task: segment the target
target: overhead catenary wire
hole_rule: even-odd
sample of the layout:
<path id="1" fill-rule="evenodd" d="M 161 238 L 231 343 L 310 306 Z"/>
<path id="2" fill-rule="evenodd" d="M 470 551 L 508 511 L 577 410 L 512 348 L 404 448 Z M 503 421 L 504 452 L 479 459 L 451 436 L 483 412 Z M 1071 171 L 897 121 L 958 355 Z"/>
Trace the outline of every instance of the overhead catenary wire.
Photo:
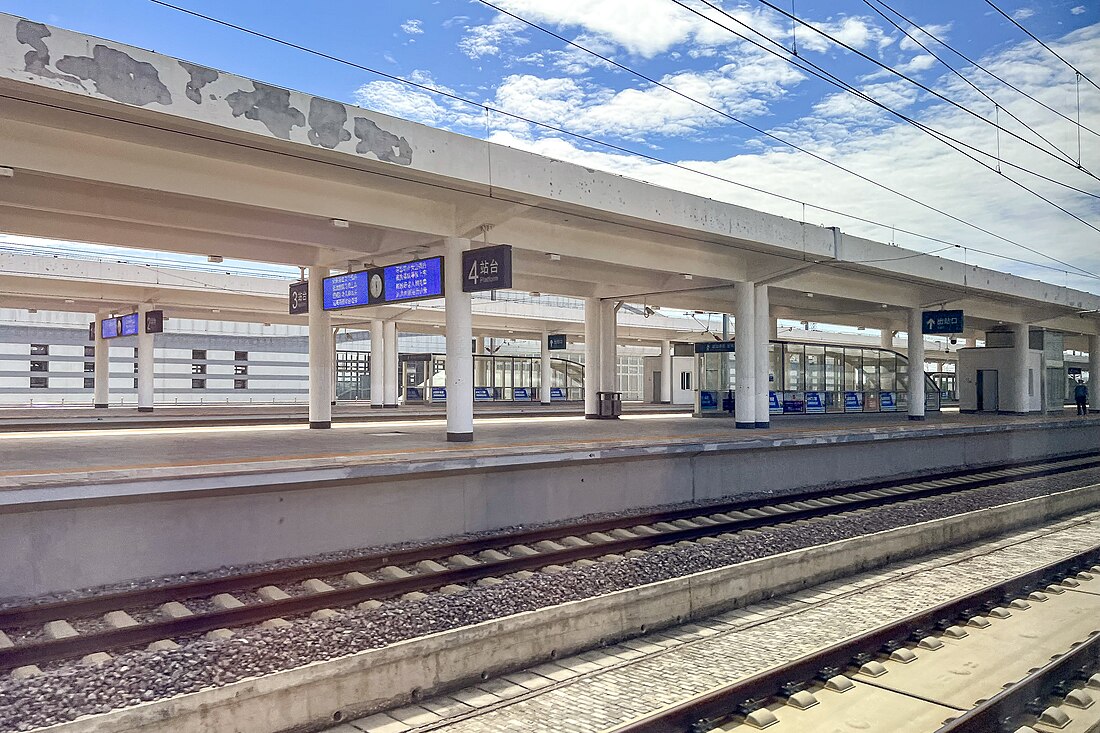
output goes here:
<path id="1" fill-rule="evenodd" d="M 990 0 L 985 0 L 987 4 L 1054 56 L 1073 71 L 1081 78 L 1085 80 L 1095 88 L 1100 90 L 1100 86 L 1085 74 L 1021 24 L 1013 17 L 1007 13 Z"/>
<path id="2" fill-rule="evenodd" d="M 894 27 L 950 71 L 957 77 L 997 108 L 1001 109 L 1014 120 L 1068 159 L 1072 159 L 1070 155 L 1061 149 L 1053 142 L 1025 122 L 959 71 L 938 54 L 923 43 L 920 39 L 873 4 L 881 0 L 863 0 L 864 4 Z M 1076 166 L 1080 167 L 1080 156 L 1078 155 Z M 885 3 L 881 4 L 889 10 Z"/>
<path id="3" fill-rule="evenodd" d="M 1018 94 L 1028 99 L 1052 113 L 1077 126 L 1079 130 L 1083 130 L 1093 135 L 1100 136 L 1100 132 L 1082 124 L 1079 118 L 1076 120 L 1025 91 L 973 59 L 926 28 L 915 22 L 882 0 L 874 0 L 889 11 L 969 64 Z"/>
<path id="4" fill-rule="evenodd" d="M 987 256 L 1068 275 L 1065 270 L 1045 264 L 986 250 L 888 224 L 847 212 L 806 202 L 734 180 L 591 137 L 466 98 L 452 92 L 420 83 L 284 39 L 161 0 L 148 0 L 153 4 L 311 55 L 364 71 L 422 91 L 491 111 L 504 116 L 613 150 L 712 179 L 717 180 L 780 199 L 883 228 L 892 228 L 899 232 L 922 239 L 951 246 L 964 252 L 968 250 Z M 949 214 L 944 214 L 950 218 L 1006 243 L 1022 247 L 1020 243 Z M 1100 275 L 1046 256 L 1050 259 L 1076 271 L 1072 274 L 1100 280 Z M 937 212 L 935 208 L 916 202 Z M 892 192 L 888 187 L 872 182 Z"/>
<path id="5" fill-rule="evenodd" d="M 913 85 L 982 122 L 994 127 L 998 127 L 993 121 L 940 93 L 925 84 L 857 49 L 807 21 L 784 10 L 768 0 L 756 0 L 761 4 L 826 38 L 833 43 L 857 55 L 861 58 Z M 1071 158 L 1063 157 L 1013 132 L 1002 127 L 1005 133 L 1025 144 L 1061 162 L 1077 169 L 1076 162 Z M 1086 172 L 1090 177 L 1097 178 L 1096 175 Z"/>
<path id="6" fill-rule="evenodd" d="M 542 26 L 496 6 L 487 0 L 476 0 L 485 6 L 549 35 L 562 42 L 576 48 L 626 72 L 703 107 L 739 124 L 744 125 L 749 129 L 824 163 L 901 198 L 971 228 L 1030 252 L 1094 277 L 1100 276 L 1081 267 L 1058 259 L 1051 255 L 1033 249 L 976 224 L 900 191 L 814 152 L 748 122 L 693 97 L 660 81 L 618 62 L 604 55 L 571 40 Z M 1067 211 L 1070 217 L 1074 215 Z"/>
<path id="7" fill-rule="evenodd" d="M 707 0 L 698 0 L 702 3 L 758 36 L 782 49 L 787 56 L 750 38 L 679 0 L 670 0 L 675 4 L 724 29 L 745 41 L 807 73 L 886 111 L 900 120 L 922 131 L 987 169 L 1003 176 L 1000 165 L 1005 165 L 1053 184 L 1090 197 L 1100 199 L 1100 195 L 1011 162 L 1001 158 L 998 139 L 998 152 L 994 155 L 919 121 L 892 108 L 804 57 L 795 55 L 793 51 Z M 1030 188 L 1013 180 L 1007 179 L 1045 202 L 1057 208 L 1078 221 L 1099 231 L 1095 226 Z M 995 159 L 997 163 L 996 168 L 961 149 L 965 148 L 979 155 Z"/>

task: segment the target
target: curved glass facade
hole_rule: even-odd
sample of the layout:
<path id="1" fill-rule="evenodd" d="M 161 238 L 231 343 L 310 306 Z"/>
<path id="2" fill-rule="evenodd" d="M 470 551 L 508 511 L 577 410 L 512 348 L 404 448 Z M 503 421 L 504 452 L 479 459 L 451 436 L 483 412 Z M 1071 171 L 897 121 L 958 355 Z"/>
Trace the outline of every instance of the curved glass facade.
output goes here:
<path id="1" fill-rule="evenodd" d="M 769 344 L 770 414 L 865 412 L 893 412 L 908 410 L 909 366 L 907 357 L 887 349 L 774 341 Z M 736 351 L 719 351 L 726 344 L 705 344 L 715 350 L 696 354 L 697 386 L 696 415 L 718 415 L 732 411 L 735 398 L 736 370 Z M 940 406 L 940 390 L 926 375 L 926 410 L 938 410 Z"/>

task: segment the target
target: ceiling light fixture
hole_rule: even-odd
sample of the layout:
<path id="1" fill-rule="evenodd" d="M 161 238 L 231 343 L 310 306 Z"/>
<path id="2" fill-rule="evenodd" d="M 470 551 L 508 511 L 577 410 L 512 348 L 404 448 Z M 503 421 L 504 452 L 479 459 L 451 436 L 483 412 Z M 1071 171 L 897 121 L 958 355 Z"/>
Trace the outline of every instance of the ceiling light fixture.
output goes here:
<path id="1" fill-rule="evenodd" d="M 350 225 L 347 220 L 339 219 L 331 219 L 331 223 L 333 227 L 338 228 L 347 229 Z"/>

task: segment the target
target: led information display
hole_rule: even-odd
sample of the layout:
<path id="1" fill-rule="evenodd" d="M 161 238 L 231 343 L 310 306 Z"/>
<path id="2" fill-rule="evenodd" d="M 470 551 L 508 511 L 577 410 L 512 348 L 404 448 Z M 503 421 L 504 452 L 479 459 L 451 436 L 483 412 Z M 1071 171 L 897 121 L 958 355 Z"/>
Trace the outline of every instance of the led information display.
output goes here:
<path id="1" fill-rule="evenodd" d="M 325 278 L 323 282 L 323 310 L 332 310 L 388 303 L 403 302 L 444 296 L 443 258 L 439 256 Z"/>
<path id="2" fill-rule="evenodd" d="M 133 336 L 137 335 L 139 331 L 140 321 L 139 313 L 133 313 L 123 316 L 104 319 L 101 324 L 101 330 L 102 338 L 109 339 L 118 337 Z"/>

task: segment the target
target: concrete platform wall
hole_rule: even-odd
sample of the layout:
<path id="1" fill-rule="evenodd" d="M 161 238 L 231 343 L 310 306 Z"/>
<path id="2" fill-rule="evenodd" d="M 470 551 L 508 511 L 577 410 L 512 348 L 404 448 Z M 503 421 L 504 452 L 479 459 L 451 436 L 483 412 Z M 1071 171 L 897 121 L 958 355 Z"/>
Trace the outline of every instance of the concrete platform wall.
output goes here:
<path id="1" fill-rule="evenodd" d="M 1097 450 L 1100 440 L 1100 423 L 1059 422 L 1010 429 L 987 426 L 845 436 L 841 434 L 723 444 L 716 443 L 572 453 L 534 464 L 503 461 L 481 466 L 469 458 L 434 463 L 431 470 L 310 482 L 306 471 L 299 482 L 277 486 L 258 480 L 254 485 L 229 490 L 202 478 L 164 498 L 122 497 L 87 502 L 76 496 L 53 504 L 6 508 L 0 518 L 0 597 L 29 595 L 183 572 L 397 542 L 423 540 L 514 525 L 560 520 L 596 512 L 615 512 L 684 501 L 707 500 L 752 491 L 790 492 L 804 487 L 880 479 Z"/>

